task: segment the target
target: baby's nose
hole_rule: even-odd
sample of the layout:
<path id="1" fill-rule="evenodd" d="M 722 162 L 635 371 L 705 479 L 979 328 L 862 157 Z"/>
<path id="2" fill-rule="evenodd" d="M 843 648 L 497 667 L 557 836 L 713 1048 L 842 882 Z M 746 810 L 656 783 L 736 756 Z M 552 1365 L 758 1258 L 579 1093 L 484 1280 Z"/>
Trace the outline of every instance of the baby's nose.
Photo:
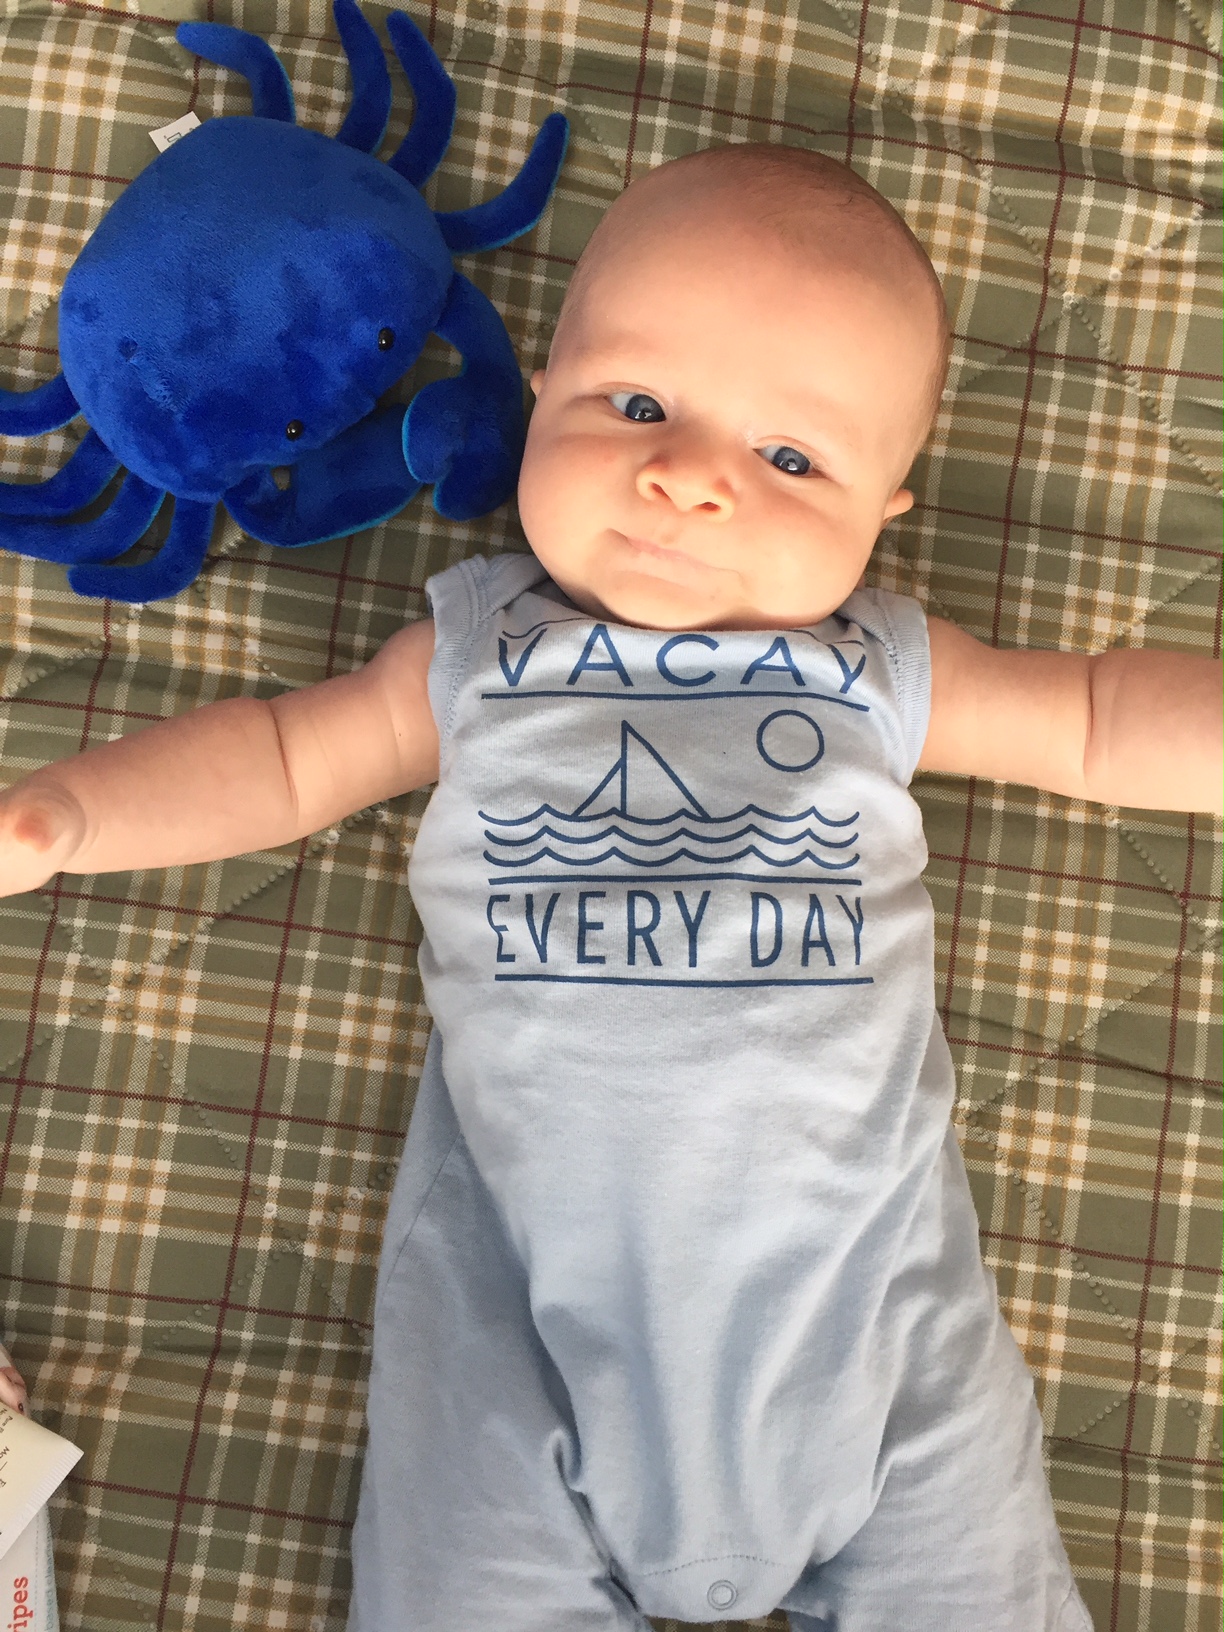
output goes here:
<path id="1" fill-rule="evenodd" d="M 663 499 L 684 513 L 702 513 L 714 520 L 728 520 L 735 510 L 735 497 L 731 485 L 712 463 L 690 458 L 658 458 L 643 466 L 638 472 L 636 484 L 639 495 L 653 503 Z"/>

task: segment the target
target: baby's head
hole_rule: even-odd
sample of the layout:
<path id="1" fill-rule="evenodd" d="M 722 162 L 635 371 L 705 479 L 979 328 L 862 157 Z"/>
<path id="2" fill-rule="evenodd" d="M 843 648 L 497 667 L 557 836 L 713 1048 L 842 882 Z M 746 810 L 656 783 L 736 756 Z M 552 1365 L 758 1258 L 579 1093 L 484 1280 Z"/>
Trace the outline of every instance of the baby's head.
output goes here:
<path id="1" fill-rule="evenodd" d="M 882 525 L 913 503 L 901 484 L 931 425 L 946 371 L 947 326 L 941 289 L 925 254 L 890 204 L 845 166 L 803 150 L 751 145 L 701 152 L 662 166 L 631 185 L 603 219 L 583 254 L 565 299 L 546 369 L 532 378 L 537 397 L 519 487 L 520 514 L 531 547 L 557 583 L 583 609 L 616 621 L 663 629 L 774 627 L 815 622 L 837 608 L 857 583 Z"/>

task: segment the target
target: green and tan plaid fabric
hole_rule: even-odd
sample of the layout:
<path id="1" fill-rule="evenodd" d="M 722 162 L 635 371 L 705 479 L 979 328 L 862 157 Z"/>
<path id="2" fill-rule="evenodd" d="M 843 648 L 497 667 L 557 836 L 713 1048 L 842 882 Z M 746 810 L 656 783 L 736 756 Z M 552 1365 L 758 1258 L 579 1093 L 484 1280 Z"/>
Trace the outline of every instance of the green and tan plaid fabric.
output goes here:
<path id="1" fill-rule="evenodd" d="M 379 1232 L 426 1038 L 404 870 L 422 800 L 366 812 L 291 849 L 180 872 L 64 879 L 0 906 L 0 1072 L 3 1112 L 3 1326 L 43 1415 L 87 1452 L 55 1503 L 62 1613 L 71 1632 L 342 1632 Z M 456 139 L 429 196 L 448 209 L 482 198 L 513 175 L 545 113 L 564 107 L 575 135 L 554 206 L 529 238 L 464 264 L 505 315 L 525 367 L 539 364 L 574 256 L 626 179 L 663 159 L 715 141 L 782 140 L 848 159 L 902 208 L 944 277 L 957 342 L 946 406 L 916 476 L 916 510 L 886 532 L 873 571 L 988 640 L 1090 651 L 1146 643 L 1211 653 L 1220 644 L 1219 5 L 1197 0 L 414 0 L 460 91 Z M 1099 1632 L 1204 1632 L 1219 1625 L 1216 1300 L 1219 1256 L 1218 832 L 1209 821 L 1089 807 L 984 783 L 921 778 L 940 931 L 937 992 L 961 1073 L 957 1119 L 1003 1304 L 1036 1375 L 1059 1521 Z M 174 600 L 135 610 L 73 598 L 58 569 L 0 554 L 3 777 L 225 695 L 266 694 L 351 669 L 421 606 L 424 578 L 469 552 L 522 546 L 510 513 L 464 527 L 441 521 L 421 498 L 389 525 L 331 545 L 278 553 L 222 525 L 200 581 Z M 0 386 L 27 387 L 57 372 L 55 301 L 65 271 L 106 207 L 156 152 L 147 132 L 194 108 L 202 118 L 248 111 L 245 83 L 188 57 L 171 38 L 175 21 L 204 14 L 264 33 L 289 69 L 303 123 L 334 133 L 348 104 L 347 70 L 323 0 L 5 0 L 0 25 Z M 84 432 L 80 422 L 53 436 L 0 443 L 7 478 L 47 476 Z M 390 148 L 407 127 L 411 98 L 399 72 Z M 439 345 L 404 386 L 453 366 Z"/>

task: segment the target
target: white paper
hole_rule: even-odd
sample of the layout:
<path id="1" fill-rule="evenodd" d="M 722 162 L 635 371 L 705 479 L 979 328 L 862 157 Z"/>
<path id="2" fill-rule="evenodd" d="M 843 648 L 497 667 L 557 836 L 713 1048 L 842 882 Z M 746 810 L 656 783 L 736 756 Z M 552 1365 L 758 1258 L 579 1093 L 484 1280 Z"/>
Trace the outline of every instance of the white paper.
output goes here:
<path id="1" fill-rule="evenodd" d="M 0 1403 L 0 1560 L 4 1559 L 10 1549 L 84 1453 L 65 1439 Z M 0 1619 L 0 1628 L 8 1624 Z"/>
<path id="2" fill-rule="evenodd" d="M 48 1509 L 44 1506 L 11 1545 L 0 1561 L 0 1626 L 7 1632 L 59 1632 L 59 1625 Z"/>

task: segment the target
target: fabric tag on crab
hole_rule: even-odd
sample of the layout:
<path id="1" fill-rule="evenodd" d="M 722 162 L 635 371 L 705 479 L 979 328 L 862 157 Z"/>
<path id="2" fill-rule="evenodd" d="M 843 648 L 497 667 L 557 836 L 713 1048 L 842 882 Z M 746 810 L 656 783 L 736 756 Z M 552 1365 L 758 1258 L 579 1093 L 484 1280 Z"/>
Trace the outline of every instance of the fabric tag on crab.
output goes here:
<path id="1" fill-rule="evenodd" d="M 190 111 L 173 122 L 149 133 L 152 140 L 159 150 L 164 152 L 178 140 L 200 126 L 201 122 L 194 111 Z"/>

